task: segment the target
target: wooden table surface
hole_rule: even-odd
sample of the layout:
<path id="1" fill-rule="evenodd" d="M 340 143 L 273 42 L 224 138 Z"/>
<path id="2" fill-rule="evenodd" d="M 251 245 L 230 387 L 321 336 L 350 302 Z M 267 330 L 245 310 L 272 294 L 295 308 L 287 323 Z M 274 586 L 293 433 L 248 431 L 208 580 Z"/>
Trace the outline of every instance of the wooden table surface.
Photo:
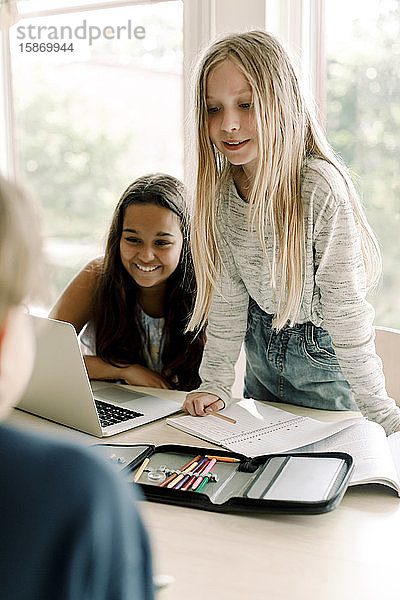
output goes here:
<path id="1" fill-rule="evenodd" d="M 159 600 L 289 600 L 351 600 L 399 599 L 400 595 L 398 571 L 400 536 L 400 500 L 392 490 L 378 485 L 366 485 L 349 488 L 338 508 L 326 514 L 318 515 L 224 514 L 144 501 L 139 504 L 152 541 L 155 573 L 174 576 L 174 582 L 156 594 Z M 71 437 L 82 444 L 105 443 L 170 443 L 209 446 L 213 445 L 168 426 L 164 419 L 103 440 L 78 432 L 19 411 L 15 409 L 7 421 L 27 429 Z M 356 414 L 313 410 L 287 405 L 278 405 L 289 411 L 328 421 L 352 417 Z M 183 395 L 179 392 L 157 390 L 156 393 L 181 401 Z"/>

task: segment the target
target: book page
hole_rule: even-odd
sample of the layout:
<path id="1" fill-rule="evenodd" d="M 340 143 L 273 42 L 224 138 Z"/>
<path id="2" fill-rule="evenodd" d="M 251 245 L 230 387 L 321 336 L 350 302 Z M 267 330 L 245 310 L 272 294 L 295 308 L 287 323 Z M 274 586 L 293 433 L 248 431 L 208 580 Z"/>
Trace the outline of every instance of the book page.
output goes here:
<path id="1" fill-rule="evenodd" d="M 351 426 L 357 419 L 353 419 L 330 423 L 317 421 L 306 417 L 297 417 L 288 419 L 283 418 L 279 421 L 271 425 L 261 427 L 254 431 L 248 432 L 242 435 L 239 434 L 226 439 L 223 444 L 226 448 L 247 455 L 245 456 L 254 457 L 266 454 L 286 452 L 295 449 L 304 444 L 305 440 L 311 443 L 322 439 Z"/>
<path id="2" fill-rule="evenodd" d="M 296 451 L 303 452 L 321 452 L 332 451 L 345 452 L 353 456 L 355 466 L 350 485 L 375 482 L 388 484 L 400 494 L 400 482 L 385 433 L 382 427 L 376 423 L 359 418 L 358 421 L 350 427 L 324 440 L 298 448 Z M 396 440 L 400 446 L 400 435 Z"/>
<path id="3" fill-rule="evenodd" d="M 397 473 L 400 482 L 400 432 L 396 432 L 392 434 L 387 438 L 392 457 Z"/>
<path id="4" fill-rule="evenodd" d="M 258 401 L 250 400 L 242 400 L 221 411 L 221 414 L 235 419 L 236 423 L 227 422 L 214 416 L 198 417 L 186 416 L 168 419 L 167 423 L 191 434 L 210 441 L 250 457 L 266 454 L 285 452 L 299 446 L 319 440 L 351 425 L 354 419 L 331 423 L 322 422 L 306 417 L 299 416 Z"/>

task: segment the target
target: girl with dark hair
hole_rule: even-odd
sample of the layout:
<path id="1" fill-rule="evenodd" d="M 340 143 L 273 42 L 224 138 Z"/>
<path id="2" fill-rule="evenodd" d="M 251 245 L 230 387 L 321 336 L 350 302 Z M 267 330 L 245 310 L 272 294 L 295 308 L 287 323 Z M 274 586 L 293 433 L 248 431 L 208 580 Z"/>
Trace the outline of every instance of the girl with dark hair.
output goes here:
<path id="1" fill-rule="evenodd" d="M 183 185 L 174 177 L 162 174 L 154 174 L 139 178 L 129 186 L 122 196 L 114 212 L 104 257 L 94 259 L 71 281 L 51 311 L 49 317 L 73 323 L 78 333 L 86 326 L 80 338 L 86 347 L 85 361 L 89 377 L 93 379 L 122 380 L 129 384 L 165 388 L 192 390 L 200 384 L 198 371 L 204 344 L 204 329 L 199 336 L 185 331 L 196 293 L 196 287 L 188 237 L 188 218 Z"/>

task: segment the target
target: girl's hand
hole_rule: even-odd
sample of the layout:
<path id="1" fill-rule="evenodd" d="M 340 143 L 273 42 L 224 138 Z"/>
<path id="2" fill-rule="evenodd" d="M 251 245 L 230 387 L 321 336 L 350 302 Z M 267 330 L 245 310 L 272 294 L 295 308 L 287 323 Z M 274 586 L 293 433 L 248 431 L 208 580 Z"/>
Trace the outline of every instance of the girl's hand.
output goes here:
<path id="1" fill-rule="evenodd" d="M 225 404 L 217 395 L 204 392 L 192 392 L 187 395 L 183 404 L 182 409 L 193 416 L 204 416 L 213 412 L 216 412 L 224 408 Z"/>
<path id="2" fill-rule="evenodd" d="M 166 389 L 172 389 L 169 384 L 162 376 L 146 367 L 139 365 L 131 365 L 119 368 L 119 375 L 127 384 Z"/>

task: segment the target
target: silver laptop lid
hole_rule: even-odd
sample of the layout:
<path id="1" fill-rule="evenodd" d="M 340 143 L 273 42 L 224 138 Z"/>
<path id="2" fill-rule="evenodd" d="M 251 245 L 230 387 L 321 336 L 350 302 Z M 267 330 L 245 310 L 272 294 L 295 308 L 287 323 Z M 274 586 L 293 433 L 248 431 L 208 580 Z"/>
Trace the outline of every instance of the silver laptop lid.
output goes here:
<path id="1" fill-rule="evenodd" d="M 20 402 L 16 407 L 39 416 L 97 436 L 102 436 L 102 432 L 86 370 L 74 327 L 68 323 L 30 315 L 34 327 L 37 347 L 34 367 L 31 379 Z"/>

